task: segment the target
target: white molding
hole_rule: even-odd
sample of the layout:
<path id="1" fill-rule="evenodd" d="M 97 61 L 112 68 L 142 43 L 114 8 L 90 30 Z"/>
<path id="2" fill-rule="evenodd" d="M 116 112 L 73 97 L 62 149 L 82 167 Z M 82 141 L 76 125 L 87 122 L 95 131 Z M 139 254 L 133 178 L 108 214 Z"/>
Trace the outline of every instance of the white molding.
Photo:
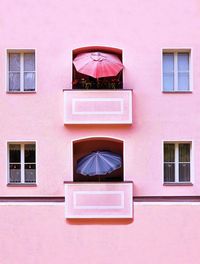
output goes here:
<path id="1" fill-rule="evenodd" d="M 200 202 L 134 202 L 134 206 L 138 207 L 141 206 L 153 206 L 151 205 L 158 206 L 200 206 Z M 0 206 L 64 206 L 65 204 L 65 202 L 0 202 Z M 109 218 L 111 218 L 112 217 L 107 217 Z M 85 217 L 88 218 L 88 217 L 89 216 Z M 105 218 L 107 218 L 106 217 L 102 217 Z M 83 218 L 82 216 L 81 218 Z"/>
<path id="2" fill-rule="evenodd" d="M 0 202 L 0 206 L 62 206 L 60 205 L 64 206 L 64 202 Z"/>
<path id="3" fill-rule="evenodd" d="M 90 186 L 95 185 L 110 185 L 108 186 L 112 185 L 117 186 L 115 185 L 129 186 L 131 186 L 129 185 L 133 182 L 99 182 L 101 183 L 97 182 L 90 182 L 92 183 L 88 182 L 72 182 L 68 183 L 68 182 L 63 184 L 73 186 L 82 185 L 80 186 L 86 185 Z M 12 196 L 15 197 L 17 196 Z M 10 197 L 9 195 L 8 197 Z M 21 197 L 20 195 L 19 197 Z M 40 195 L 39 197 L 41 197 Z M 44 197 L 46 197 L 45 195 Z M 53 195 L 52 197 L 54 197 Z"/>
<path id="4" fill-rule="evenodd" d="M 67 217 L 65 218 L 70 219 L 89 219 L 87 218 L 92 219 L 118 219 L 116 218 L 121 219 L 129 219 L 133 218 L 131 213 L 130 215 L 126 214 L 128 215 L 81 215 L 75 214 L 77 215 L 67 215 Z"/>
<path id="5" fill-rule="evenodd" d="M 134 206 L 153 206 L 151 205 L 160 206 L 200 206 L 200 202 L 134 202 Z"/>

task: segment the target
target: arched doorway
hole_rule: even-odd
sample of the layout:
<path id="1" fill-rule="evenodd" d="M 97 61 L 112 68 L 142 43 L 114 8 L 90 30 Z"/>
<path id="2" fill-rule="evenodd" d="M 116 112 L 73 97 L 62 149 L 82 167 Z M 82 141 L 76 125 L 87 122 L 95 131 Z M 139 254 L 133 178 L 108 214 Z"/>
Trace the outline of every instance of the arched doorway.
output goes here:
<path id="1" fill-rule="evenodd" d="M 78 140 L 73 142 L 73 181 L 76 182 L 122 182 L 124 178 L 123 174 L 124 170 L 123 161 L 123 141 L 112 138 L 105 138 L 98 137 L 94 138 L 90 138 Z M 102 151 L 104 150 L 109 151 L 117 154 L 121 156 L 122 160 L 122 166 L 109 174 L 104 175 L 88 176 L 83 175 L 76 172 L 77 165 L 77 161 L 81 158 L 92 152 L 97 151 Z"/>
<path id="2" fill-rule="evenodd" d="M 121 70 L 116 76 L 99 78 L 100 79 L 96 79 L 90 76 L 78 72 L 73 63 L 72 68 L 73 66 L 73 73 L 72 80 L 73 78 L 72 87 L 74 89 L 103 89 L 107 90 L 118 89 L 123 89 L 123 74 Z M 105 53 L 112 54 L 118 57 L 121 62 L 122 62 L 122 50 L 120 49 L 109 47 L 95 46 L 92 46 L 88 47 L 84 47 L 76 49 L 73 50 L 72 54 L 73 60 L 75 59 L 77 55 L 88 52 L 95 53 L 100 52 Z"/>

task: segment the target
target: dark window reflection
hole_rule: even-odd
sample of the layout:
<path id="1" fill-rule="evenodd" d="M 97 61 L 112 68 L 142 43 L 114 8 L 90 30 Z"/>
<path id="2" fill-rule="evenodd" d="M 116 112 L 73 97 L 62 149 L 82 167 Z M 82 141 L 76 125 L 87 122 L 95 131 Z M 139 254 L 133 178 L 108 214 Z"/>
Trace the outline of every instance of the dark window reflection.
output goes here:
<path id="1" fill-rule="evenodd" d="M 26 144 L 25 147 L 25 163 L 35 163 L 35 144 Z"/>
<path id="2" fill-rule="evenodd" d="M 164 181 L 167 182 L 175 182 L 175 164 L 173 163 L 165 163 L 164 166 Z"/>
<path id="3" fill-rule="evenodd" d="M 20 163 L 21 161 L 20 152 L 21 154 L 21 148 L 20 144 L 10 144 L 9 147 L 9 159 L 10 163 Z"/>

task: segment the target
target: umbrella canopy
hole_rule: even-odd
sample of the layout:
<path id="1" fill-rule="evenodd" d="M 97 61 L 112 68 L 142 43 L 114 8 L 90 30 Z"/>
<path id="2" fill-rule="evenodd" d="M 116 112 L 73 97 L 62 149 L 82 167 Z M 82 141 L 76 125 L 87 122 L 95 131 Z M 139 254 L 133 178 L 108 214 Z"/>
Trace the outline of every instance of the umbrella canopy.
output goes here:
<path id="1" fill-rule="evenodd" d="M 78 160 L 76 172 L 83 175 L 93 176 L 98 175 L 104 175 L 113 171 L 121 167 L 122 163 L 122 159 L 120 155 L 109 151 L 97 151 L 89 154 Z"/>
<path id="2" fill-rule="evenodd" d="M 76 69 L 79 72 L 95 78 L 108 77 L 115 76 L 123 69 L 123 65 L 119 58 L 116 55 L 107 53 L 97 52 L 89 52 L 85 53 L 82 53 L 76 56 L 76 57 L 73 62 Z"/>

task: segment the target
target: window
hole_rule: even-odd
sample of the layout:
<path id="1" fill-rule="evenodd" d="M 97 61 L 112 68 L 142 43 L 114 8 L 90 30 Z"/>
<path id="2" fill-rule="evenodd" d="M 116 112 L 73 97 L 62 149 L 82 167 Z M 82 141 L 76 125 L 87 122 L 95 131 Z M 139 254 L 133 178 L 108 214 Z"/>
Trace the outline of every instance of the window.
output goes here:
<path id="1" fill-rule="evenodd" d="M 182 142 L 180 143 L 164 143 L 164 182 L 167 183 L 185 183 L 190 182 L 191 178 L 191 143 Z"/>
<path id="2" fill-rule="evenodd" d="M 9 51 L 8 54 L 8 91 L 13 92 L 28 92 L 35 91 L 35 52 L 33 51 L 25 51 L 21 52 L 15 51 Z"/>
<path id="3" fill-rule="evenodd" d="M 8 148 L 8 153 L 9 165 L 8 163 L 9 174 L 8 179 L 9 183 L 22 183 L 26 184 L 35 183 L 36 181 L 36 148 L 35 143 L 30 142 L 32 143 L 9 143 Z"/>
<path id="4" fill-rule="evenodd" d="M 190 79 L 190 52 L 186 51 L 180 51 L 182 52 L 176 51 L 178 52 L 164 52 L 163 55 L 163 91 L 168 92 L 174 92 L 189 91 L 191 90 Z"/>

